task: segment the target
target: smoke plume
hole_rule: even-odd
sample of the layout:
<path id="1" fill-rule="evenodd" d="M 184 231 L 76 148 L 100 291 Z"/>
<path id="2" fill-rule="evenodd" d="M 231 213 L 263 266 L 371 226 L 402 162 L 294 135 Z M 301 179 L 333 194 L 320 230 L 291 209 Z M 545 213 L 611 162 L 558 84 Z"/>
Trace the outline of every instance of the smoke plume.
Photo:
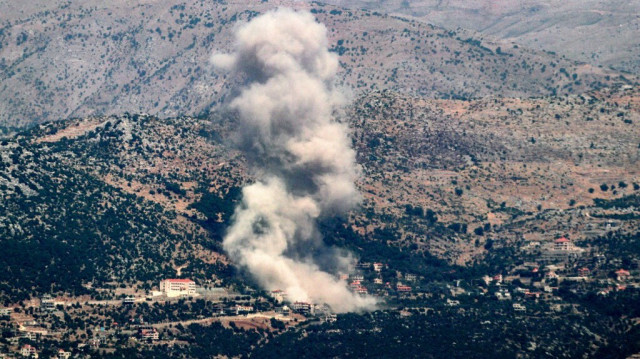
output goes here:
<path id="1" fill-rule="evenodd" d="M 243 188 L 243 199 L 236 212 L 223 244 L 231 258 L 249 271 L 266 290 L 282 289 L 290 300 L 327 304 L 338 312 L 371 309 L 375 304 L 374 298 L 353 294 L 343 281 L 339 281 L 323 268 L 346 269 L 353 261 L 349 255 L 324 246 L 316 227 L 316 219 L 345 212 L 358 204 L 360 197 L 354 184 L 358 171 L 346 126 L 334 120 L 332 116 L 339 102 L 339 93 L 330 87 L 338 66 L 337 56 L 329 52 L 325 26 L 315 21 L 311 14 L 281 8 L 258 16 L 237 30 L 233 54 L 214 54 L 211 59 L 213 65 L 247 75 L 248 82 L 229 106 L 238 113 L 240 124 L 238 144 L 248 158 L 251 169 L 257 176 L 256 182 Z"/>

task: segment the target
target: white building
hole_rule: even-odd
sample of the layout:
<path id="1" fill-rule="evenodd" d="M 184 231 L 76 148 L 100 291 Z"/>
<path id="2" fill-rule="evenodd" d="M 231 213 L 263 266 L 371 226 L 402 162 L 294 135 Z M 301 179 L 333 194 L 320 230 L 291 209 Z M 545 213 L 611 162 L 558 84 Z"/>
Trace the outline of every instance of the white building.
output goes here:
<path id="1" fill-rule="evenodd" d="M 495 294 L 496 298 L 499 300 L 509 300 L 511 299 L 511 295 L 509 291 L 504 288 L 500 288 Z"/>
<path id="2" fill-rule="evenodd" d="M 519 312 L 526 311 L 526 307 L 523 305 L 519 303 L 515 303 L 514 302 L 513 307 L 514 310 Z"/>
<path id="3" fill-rule="evenodd" d="M 191 296 L 196 295 L 196 286 L 195 282 L 189 279 L 166 279 L 160 282 L 160 290 L 168 297 Z"/>
<path id="4" fill-rule="evenodd" d="M 283 303 L 287 298 L 287 293 L 282 290 L 279 289 L 271 291 L 271 294 L 277 303 Z"/>
<path id="5" fill-rule="evenodd" d="M 561 262 L 570 260 L 575 259 L 581 256 L 585 249 L 575 246 L 568 238 L 562 237 L 553 242 L 552 244 L 546 246 L 546 251 L 542 255 L 541 260 L 545 262 Z"/>
<path id="6" fill-rule="evenodd" d="M 44 311 L 51 311 L 55 310 L 55 303 L 53 299 L 50 295 L 46 294 L 41 297 L 41 300 L 40 309 Z"/>
<path id="7" fill-rule="evenodd" d="M 247 305 L 236 305 L 235 311 L 236 309 L 236 315 L 238 315 L 242 313 L 249 313 L 254 311 L 254 310 L 253 306 Z"/>
<path id="8" fill-rule="evenodd" d="M 128 296 L 123 299 L 123 304 L 130 305 L 135 303 L 135 297 L 131 296 Z"/>
<path id="9" fill-rule="evenodd" d="M 38 354 L 36 348 L 30 345 L 26 344 L 21 349 L 21 355 L 24 357 L 38 358 Z"/>
<path id="10" fill-rule="evenodd" d="M 460 304 L 460 302 L 458 300 L 454 300 L 447 298 L 446 303 L 447 306 L 451 306 L 451 307 L 455 306 L 459 306 Z"/>

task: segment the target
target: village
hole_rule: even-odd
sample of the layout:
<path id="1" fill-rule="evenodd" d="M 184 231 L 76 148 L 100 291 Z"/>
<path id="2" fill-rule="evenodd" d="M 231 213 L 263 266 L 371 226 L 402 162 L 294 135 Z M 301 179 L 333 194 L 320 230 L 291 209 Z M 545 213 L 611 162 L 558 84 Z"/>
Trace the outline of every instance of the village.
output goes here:
<path id="1" fill-rule="evenodd" d="M 275 332 L 313 323 L 334 322 L 340 317 L 328 306 L 320 303 L 290 302 L 285 291 L 278 289 L 263 293 L 245 287 L 242 293 L 226 288 L 203 286 L 188 278 L 170 278 L 159 281 L 155 291 L 139 291 L 128 288 L 104 291 L 100 299 L 44 296 L 0 308 L 0 326 L 3 331 L 0 358 L 61 358 L 84 357 L 92 352 L 107 353 L 117 346 L 189 345 L 179 339 L 180 328 L 193 324 L 210 325 L 216 322 L 226 327 Z M 613 294 L 640 287 L 638 272 L 624 267 L 620 260 L 607 257 L 576 245 L 569 238 L 561 237 L 545 242 L 530 241 L 521 247 L 521 254 L 526 260 L 500 273 L 489 273 L 471 278 L 452 274 L 449 281 L 434 281 L 414 273 L 402 273 L 381 262 L 359 262 L 353 273 L 338 274 L 338 278 L 356 294 L 377 297 L 381 307 L 409 315 L 414 311 L 466 310 L 482 302 L 509 308 L 515 316 L 530 316 L 581 312 L 579 301 L 565 299 L 569 296 L 596 296 L 604 300 Z"/>

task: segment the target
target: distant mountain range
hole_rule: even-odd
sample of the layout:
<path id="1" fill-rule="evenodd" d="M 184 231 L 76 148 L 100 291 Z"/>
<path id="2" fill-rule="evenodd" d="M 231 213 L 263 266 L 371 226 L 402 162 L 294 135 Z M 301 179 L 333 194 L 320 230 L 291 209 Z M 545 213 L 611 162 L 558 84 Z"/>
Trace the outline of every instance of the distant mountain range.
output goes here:
<path id="1" fill-rule="evenodd" d="M 282 5 L 312 11 L 328 28 L 333 51 L 339 52 L 342 68 L 337 82 L 356 95 L 367 91 L 389 89 L 403 93 L 432 98 L 476 98 L 488 96 L 526 97 L 578 93 L 591 89 L 635 83 L 634 76 L 575 62 L 556 55 L 505 42 L 491 40 L 468 30 L 450 30 L 373 11 L 347 10 L 326 5 L 283 1 L 255 2 L 246 0 L 232 2 L 200 0 L 195 2 L 137 1 L 34 2 L 4 3 L 0 5 L 0 127 L 11 127 L 75 117 L 140 112 L 161 116 L 194 115 L 208 112 L 232 93 L 238 81 L 212 69 L 207 60 L 213 52 L 229 50 L 231 35 L 236 26 L 259 13 Z M 419 8 L 412 3 L 411 14 L 420 15 Z M 388 2 L 384 7 L 393 11 L 398 10 Z M 482 17 L 482 8 L 470 11 Z"/>
<path id="2" fill-rule="evenodd" d="M 595 65 L 601 65 L 636 74 L 640 74 L 640 39 L 637 35 L 640 31 L 640 2 L 630 1 L 571 0 L 567 1 L 535 0 L 510 0 L 504 1 L 482 0 L 475 1 L 457 0 L 424 0 L 416 1 L 394 0 L 326 0 L 325 2 L 346 7 L 363 8 L 413 17 L 429 23 L 451 29 L 459 27 L 477 31 L 483 34 L 519 44 L 533 49 L 552 51 L 576 60 Z"/>

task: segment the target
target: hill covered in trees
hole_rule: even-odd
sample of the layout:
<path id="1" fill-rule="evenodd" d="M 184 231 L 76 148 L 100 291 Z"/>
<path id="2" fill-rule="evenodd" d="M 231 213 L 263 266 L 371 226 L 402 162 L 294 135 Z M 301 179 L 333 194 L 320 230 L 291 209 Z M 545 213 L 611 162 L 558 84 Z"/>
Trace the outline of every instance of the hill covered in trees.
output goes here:
<path id="1" fill-rule="evenodd" d="M 365 261 L 395 260 L 400 267 L 406 258 L 414 258 L 411 269 L 436 273 L 444 263 L 466 265 L 483 262 L 489 246 L 510 247 L 525 239 L 549 240 L 567 234 L 579 239 L 586 227 L 601 225 L 614 215 L 632 219 L 632 215 L 611 213 L 622 205 L 603 205 L 621 202 L 638 194 L 638 122 L 637 93 L 621 89 L 604 97 L 599 93 L 546 99 L 426 100 L 387 91 L 369 93 L 346 108 L 343 120 L 349 123 L 363 176 L 357 182 L 364 199 L 361 207 L 344 219 L 322 224 L 326 242 L 349 248 Z M 214 281 L 234 278 L 219 244 L 243 185 L 252 179 L 243 158 L 228 141 L 236 125 L 233 113 L 217 112 L 206 118 L 183 117 L 162 119 L 146 115 L 95 117 L 43 124 L 1 141 L 0 189 L 3 199 L 0 228 L 8 255 L 1 257 L 7 270 L 3 278 L 5 298 L 24 298 L 30 293 L 52 291 L 88 292 L 90 286 L 121 281 L 150 288 L 159 277 L 174 275 L 178 267 L 193 277 Z M 638 223 L 626 220 L 625 230 L 632 231 Z"/>

